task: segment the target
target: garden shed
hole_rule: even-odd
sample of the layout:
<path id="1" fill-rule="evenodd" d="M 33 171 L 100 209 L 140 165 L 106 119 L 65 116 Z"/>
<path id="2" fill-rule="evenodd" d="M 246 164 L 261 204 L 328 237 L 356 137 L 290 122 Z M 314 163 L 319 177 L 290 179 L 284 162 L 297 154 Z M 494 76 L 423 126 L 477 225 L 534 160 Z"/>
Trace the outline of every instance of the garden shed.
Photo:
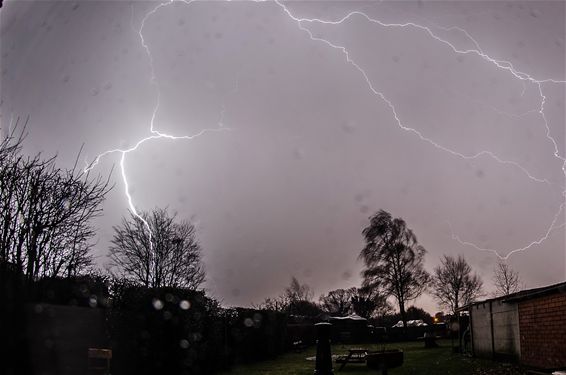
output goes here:
<path id="1" fill-rule="evenodd" d="M 566 282 L 527 290 L 500 297 L 472 303 L 459 310 L 469 312 L 471 326 L 471 348 L 474 356 L 517 361 L 529 367 L 551 370 L 566 369 Z"/>

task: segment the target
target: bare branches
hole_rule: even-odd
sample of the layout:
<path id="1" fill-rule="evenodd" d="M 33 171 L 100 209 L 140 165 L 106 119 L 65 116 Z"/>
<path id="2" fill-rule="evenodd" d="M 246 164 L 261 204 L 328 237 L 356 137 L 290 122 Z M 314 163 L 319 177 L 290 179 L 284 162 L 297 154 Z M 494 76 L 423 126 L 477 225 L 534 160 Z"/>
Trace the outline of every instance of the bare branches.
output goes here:
<path id="1" fill-rule="evenodd" d="M 356 294 L 358 290 L 354 287 L 347 289 L 338 289 L 330 291 L 327 295 L 320 296 L 320 303 L 323 310 L 330 314 L 337 316 L 345 316 L 349 314 L 352 310 L 352 299 Z"/>
<path id="2" fill-rule="evenodd" d="M 308 284 L 301 284 L 296 277 L 293 276 L 291 282 L 289 286 L 285 288 L 285 292 L 284 294 L 287 300 L 291 302 L 302 301 L 311 301 L 313 297 L 313 292 L 311 288 Z"/>
<path id="3" fill-rule="evenodd" d="M 518 273 L 511 268 L 508 264 L 503 262 L 499 262 L 494 270 L 494 279 L 493 279 L 495 287 L 496 287 L 495 296 L 502 296 L 517 292 L 521 289 L 521 282 Z"/>
<path id="4" fill-rule="evenodd" d="M 138 217 L 131 212 L 129 219 L 124 218 L 120 226 L 114 228 L 115 233 L 110 250 L 110 258 L 113 264 L 124 277 L 148 287 L 161 287 L 166 286 L 196 289 L 204 282 L 205 278 L 204 268 L 201 261 L 201 249 L 197 240 L 194 226 L 187 221 L 175 222 L 175 215 L 170 216 L 166 209 L 156 209 L 149 213 L 142 213 L 142 217 L 149 224 L 151 235 L 145 223 Z"/>
<path id="5" fill-rule="evenodd" d="M 450 309 L 451 313 L 455 313 L 458 308 L 474 301 L 483 294 L 482 288 L 483 283 L 477 274 L 472 274 L 472 270 L 470 266 L 461 255 L 456 259 L 450 256 L 444 256 L 441 261 L 441 265 L 435 268 L 434 272 L 432 289 L 431 292 L 440 305 Z"/>
<path id="6" fill-rule="evenodd" d="M 90 250 L 95 231 L 91 223 L 92 219 L 100 215 L 102 211 L 101 205 L 110 189 L 109 178 L 93 177 L 74 167 L 68 170 L 59 169 L 55 164 L 55 157 L 44 159 L 38 154 L 32 157 L 22 155 L 21 150 L 25 135 L 23 131 L 18 134 L 14 130 L 0 141 L 0 261 L 13 264 L 31 280 L 44 276 L 76 275 L 91 263 Z"/>

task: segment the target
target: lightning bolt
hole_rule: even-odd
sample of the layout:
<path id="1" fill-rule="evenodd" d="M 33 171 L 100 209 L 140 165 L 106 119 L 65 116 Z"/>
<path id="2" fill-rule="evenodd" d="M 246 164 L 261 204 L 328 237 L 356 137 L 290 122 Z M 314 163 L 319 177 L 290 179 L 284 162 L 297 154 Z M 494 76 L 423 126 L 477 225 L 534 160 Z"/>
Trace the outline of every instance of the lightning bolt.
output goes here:
<path id="1" fill-rule="evenodd" d="M 373 18 L 360 11 L 352 11 L 340 18 L 328 20 L 298 17 L 281 0 L 272 0 L 288 18 L 296 23 L 297 27 L 306 34 L 311 41 L 322 43 L 344 55 L 346 60 L 363 78 L 370 92 L 380 101 L 385 103 L 390 110 L 397 126 L 402 130 L 410 133 L 441 151 L 464 160 L 473 160 L 485 157 L 491 158 L 497 163 L 517 169 L 533 182 L 551 185 L 550 181 L 533 173 L 516 161 L 503 159 L 490 150 L 483 150 L 473 154 L 465 154 L 441 144 L 426 136 L 422 132 L 403 123 L 392 101 L 388 99 L 385 93 L 377 89 L 366 72 L 352 57 L 347 48 L 315 35 L 305 24 L 321 24 L 335 26 L 351 21 L 356 17 L 385 28 L 409 28 L 418 30 L 428 35 L 431 39 L 448 47 L 457 55 L 475 55 L 522 82 L 523 86 L 522 96 L 525 92 L 527 82 L 536 85 L 540 101 L 538 108 L 517 116 L 521 116 L 531 113 L 538 113 L 544 124 L 547 138 L 553 146 L 553 156 L 562 162 L 562 171 L 566 178 L 566 158 L 560 154 L 556 140 L 553 138 L 544 109 L 547 99 L 543 90 L 543 84 L 564 84 L 566 81 L 548 78 L 538 79 L 515 68 L 511 62 L 494 58 L 484 52 L 477 41 L 465 30 L 456 26 L 448 27 L 436 26 L 437 29 L 448 32 L 457 31 L 463 34 L 473 44 L 474 48 L 460 49 L 452 43 L 436 34 L 431 28 L 413 22 L 399 23 L 386 23 Z M 128 189 L 128 182 L 125 165 L 125 158 L 127 154 L 134 151 L 145 142 L 158 139 L 177 140 L 181 139 L 190 140 L 209 132 L 223 130 L 224 106 L 220 115 L 219 128 L 213 129 L 206 129 L 194 135 L 174 136 L 156 130 L 154 125 L 160 102 L 160 92 L 154 70 L 153 57 L 143 35 L 143 31 L 146 21 L 160 9 L 176 2 L 181 2 L 188 5 L 197 0 L 171 0 L 159 4 L 144 15 L 138 32 L 142 45 L 149 59 L 151 71 L 151 83 L 156 87 L 157 98 L 150 122 L 150 135 L 142 139 L 131 148 L 109 150 L 97 156 L 91 164 L 85 168 L 85 172 L 96 166 L 103 157 L 113 153 L 121 153 L 120 168 L 130 210 L 145 223 L 151 235 L 151 231 L 147 222 L 138 214 Z M 566 203 L 566 190 L 564 190 L 562 203 L 546 231 L 542 237 L 520 248 L 510 250 L 503 257 L 498 250 L 484 248 L 463 240 L 452 232 L 452 238 L 462 245 L 473 247 L 478 250 L 491 252 L 501 259 L 508 259 L 511 255 L 528 249 L 545 241 L 553 230 L 563 228 L 566 224 L 556 224 Z M 253 2 L 262 3 L 268 0 L 251 0 Z M 502 114 L 510 115 L 499 110 Z"/>
<path id="2" fill-rule="evenodd" d="M 179 136 L 168 134 L 155 129 L 155 120 L 160 106 L 161 98 L 161 94 L 155 73 L 153 57 L 143 35 L 143 30 L 147 19 L 157 12 L 161 8 L 174 1 L 167 3 L 162 3 L 154 8 L 143 17 L 138 33 L 143 47 L 148 55 L 151 74 L 150 81 L 156 88 L 157 95 L 156 102 L 151 115 L 149 131 L 151 134 L 143 138 L 136 143 L 132 147 L 124 149 L 114 149 L 106 151 L 100 154 L 89 164 L 84 168 L 83 172 L 87 173 L 93 168 L 98 165 L 102 158 L 108 155 L 116 153 L 120 154 L 120 170 L 129 209 L 138 219 L 142 221 L 147 230 L 149 239 L 150 252 L 149 256 L 150 260 L 150 271 L 149 276 L 151 280 L 151 272 L 156 270 L 155 257 L 152 240 L 153 235 L 150 224 L 145 219 L 137 210 L 129 190 L 129 184 L 126 171 L 125 163 L 126 155 L 136 150 L 143 144 L 149 141 L 160 139 L 175 140 L 192 140 L 210 132 L 215 132 L 229 130 L 231 129 L 223 126 L 223 122 L 225 109 L 223 104 L 218 124 L 218 128 L 204 129 L 193 135 L 183 135 Z M 188 1 L 180 0 L 188 4 L 193 1 Z M 132 21 L 133 19 L 133 6 L 132 8 Z M 133 27 L 133 20 L 131 24 Z"/>
<path id="3" fill-rule="evenodd" d="M 394 117 L 397 126 L 403 130 L 414 134 L 421 140 L 430 144 L 438 149 L 465 160 L 471 160 L 486 156 L 493 159 L 500 164 L 512 166 L 523 172 L 531 181 L 552 185 L 547 179 L 534 176 L 531 172 L 517 162 L 503 159 L 490 151 L 484 150 L 474 154 L 465 154 L 442 145 L 427 137 L 419 131 L 404 124 L 401 120 L 393 103 L 388 99 L 384 93 L 376 89 L 365 71 L 352 57 L 348 49 L 344 46 L 338 45 L 326 39 L 314 35 L 311 30 L 304 26 L 303 23 L 312 24 L 317 23 L 327 25 L 341 25 L 356 16 L 360 17 L 371 23 L 390 28 L 414 28 L 426 33 L 433 39 L 449 47 L 454 53 L 463 55 L 472 54 L 478 56 L 487 62 L 493 64 L 498 68 L 512 75 L 523 82 L 523 96 L 525 89 L 525 81 L 537 85 L 540 98 L 540 105 L 537 111 L 542 118 L 546 131 L 546 137 L 552 144 L 554 149 L 553 156 L 562 161 L 562 171 L 566 178 L 566 158 L 560 155 L 556 140 L 552 137 L 544 109 L 546 98 L 543 92 L 543 84 L 547 83 L 558 84 L 564 84 L 566 81 L 551 79 L 537 79 L 528 74 L 515 69 L 512 63 L 508 61 L 495 59 L 484 53 L 478 42 L 465 30 L 459 27 L 440 28 L 445 31 L 459 30 L 474 44 L 475 49 L 460 49 L 448 41 L 435 34 L 429 27 L 410 22 L 404 23 L 385 23 L 375 19 L 360 11 L 353 11 L 338 19 L 332 20 L 324 20 L 317 18 L 303 18 L 295 16 L 280 0 L 273 0 L 296 23 L 299 29 L 305 32 L 312 41 L 320 42 L 342 53 L 345 57 L 347 62 L 355 68 L 363 77 L 371 93 L 386 104 L 390 109 Z M 556 224 L 566 202 L 563 200 L 545 234 L 540 238 L 520 248 L 513 249 L 503 256 L 498 250 L 482 248 L 471 242 L 462 241 L 459 236 L 453 233 L 452 238 L 464 246 L 470 246 L 481 251 L 489 251 L 501 259 L 508 259 L 511 255 L 528 249 L 545 241 L 553 230 L 564 227 L 566 223 L 558 226 Z M 566 199 L 566 189 L 561 193 Z"/>

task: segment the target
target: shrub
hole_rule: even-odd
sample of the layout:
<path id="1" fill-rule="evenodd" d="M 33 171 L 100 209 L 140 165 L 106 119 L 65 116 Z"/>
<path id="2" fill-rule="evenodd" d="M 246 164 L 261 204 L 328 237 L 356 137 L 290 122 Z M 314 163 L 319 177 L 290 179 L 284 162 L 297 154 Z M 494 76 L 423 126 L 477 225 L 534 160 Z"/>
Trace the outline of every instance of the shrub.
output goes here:
<path id="1" fill-rule="evenodd" d="M 221 309 L 217 301 L 206 296 L 204 292 L 175 288 L 165 288 L 151 289 L 131 285 L 126 282 L 118 282 L 112 288 L 112 305 L 109 316 L 110 333 L 113 351 L 113 372 L 123 374 L 209 374 L 221 369 L 229 368 L 234 362 L 249 362 L 273 357 L 283 352 L 285 336 L 286 319 L 284 314 L 250 309 Z"/>

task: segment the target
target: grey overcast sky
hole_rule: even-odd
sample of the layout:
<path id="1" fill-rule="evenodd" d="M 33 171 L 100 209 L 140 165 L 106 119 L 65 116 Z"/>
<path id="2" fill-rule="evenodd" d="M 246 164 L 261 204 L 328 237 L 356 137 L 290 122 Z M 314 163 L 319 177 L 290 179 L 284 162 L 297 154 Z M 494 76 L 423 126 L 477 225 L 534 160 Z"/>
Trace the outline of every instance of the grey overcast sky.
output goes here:
<path id="1" fill-rule="evenodd" d="M 565 108 L 565 5 L 564 1 L 320 2 L 180 2 L 164 3 L 137 1 L 5 1 L 0 13 L 1 85 L 0 119 L 3 132 L 14 118 L 29 116 L 27 152 L 58 153 L 59 164 L 70 165 L 84 142 L 85 162 L 110 149 L 128 149 L 150 134 L 151 119 L 159 97 L 153 130 L 176 136 L 197 134 L 204 129 L 230 128 L 188 140 L 152 139 L 125 155 L 125 171 L 135 206 L 142 211 L 165 205 L 197 224 L 208 276 L 206 287 L 227 305 L 246 305 L 280 293 L 294 275 L 314 288 L 317 295 L 332 289 L 359 285 L 362 264 L 357 258 L 363 245 L 361 233 L 370 215 L 381 208 L 405 219 L 427 251 L 426 266 L 431 271 L 443 254 L 463 254 L 491 290 L 492 270 L 499 257 L 477 248 L 490 248 L 504 256 L 517 249 L 508 259 L 528 288 L 563 281 L 566 277 L 564 209 Z M 105 204 L 96 251 L 98 264 L 104 265 L 112 230 L 129 207 L 119 169 L 119 152 L 104 156 L 93 171 L 104 174 L 115 164 L 115 187 Z M 426 295 L 416 302 L 431 312 L 438 311 L 435 302 Z"/>

